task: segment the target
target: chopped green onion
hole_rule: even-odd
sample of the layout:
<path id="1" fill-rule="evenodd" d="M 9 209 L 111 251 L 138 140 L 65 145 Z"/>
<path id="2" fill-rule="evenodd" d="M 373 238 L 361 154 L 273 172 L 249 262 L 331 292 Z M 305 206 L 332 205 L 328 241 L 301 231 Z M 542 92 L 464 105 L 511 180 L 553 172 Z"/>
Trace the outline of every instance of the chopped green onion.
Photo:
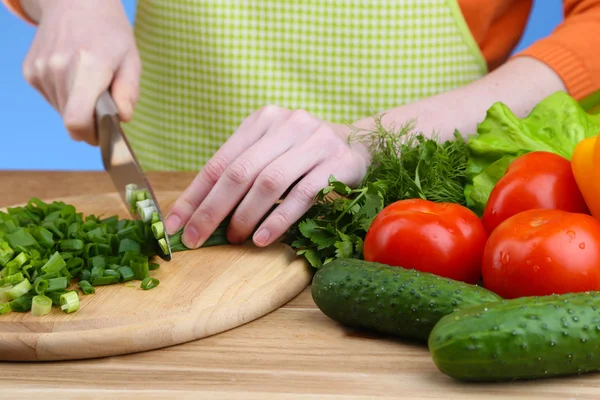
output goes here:
<path id="1" fill-rule="evenodd" d="M 156 210 L 155 206 L 147 206 L 149 207 L 145 207 L 140 210 L 140 216 L 143 222 L 150 222 L 152 217 L 152 213 Z"/>
<path id="2" fill-rule="evenodd" d="M 60 305 L 61 309 L 67 313 L 71 313 L 77 311 L 80 307 L 80 303 L 79 298 L 76 291 L 70 291 L 60 296 Z"/>
<path id="3" fill-rule="evenodd" d="M 160 264 L 156 263 L 150 263 L 149 266 L 149 270 L 152 271 L 157 269 L 160 268 Z"/>
<path id="4" fill-rule="evenodd" d="M 62 276 L 61 277 L 50 279 L 46 282 L 48 282 L 48 286 L 45 293 L 59 290 L 63 290 L 67 288 L 68 286 L 68 281 L 66 277 Z"/>
<path id="5" fill-rule="evenodd" d="M 151 225 L 151 229 L 155 238 L 158 239 L 160 239 L 164 237 L 164 227 L 163 223 L 159 221 L 160 222 L 156 222 Z"/>
<path id="6" fill-rule="evenodd" d="M 17 312 L 26 312 L 32 309 L 32 300 L 33 296 L 31 295 L 24 295 L 20 297 L 11 301 L 10 301 L 9 305 L 12 311 Z"/>
<path id="7" fill-rule="evenodd" d="M 32 286 L 29 280 L 25 279 L 19 283 L 6 292 L 9 299 L 14 300 L 12 299 L 17 299 L 23 296 L 29 292 L 32 288 Z"/>
<path id="8" fill-rule="evenodd" d="M 120 240 L 119 249 L 119 253 L 124 253 L 128 251 L 131 251 L 136 253 L 140 253 L 141 248 L 140 243 L 137 242 L 133 240 L 127 238 Z"/>
<path id="9" fill-rule="evenodd" d="M 17 273 L 10 275 L 6 276 L 4 279 L 0 280 L 0 285 L 15 285 L 25 279 L 23 273 L 21 272 L 17 272 Z"/>
<path id="10" fill-rule="evenodd" d="M 37 226 L 33 231 L 33 235 L 38 242 L 38 243 L 47 248 L 51 248 L 54 244 L 53 236 L 52 232 L 51 232 L 44 228 L 40 226 Z"/>
<path id="11" fill-rule="evenodd" d="M 133 271 L 130 267 L 126 266 L 118 267 L 118 271 L 120 275 L 120 279 L 122 282 L 134 280 L 135 275 Z"/>
<path id="12" fill-rule="evenodd" d="M 80 288 L 85 295 L 87 295 L 95 293 L 95 289 L 94 288 L 88 281 L 84 280 L 80 280 L 78 283 L 79 288 Z"/>
<path id="13" fill-rule="evenodd" d="M 169 253 L 169 251 L 168 245 L 165 238 L 161 238 L 158 242 L 160 248 L 164 255 Z"/>
<path id="14" fill-rule="evenodd" d="M 63 260 L 58 251 L 56 251 L 50 258 L 47 263 L 43 266 L 42 266 L 41 270 L 46 273 L 58 272 L 64 268 L 65 266 L 66 268 L 66 262 Z"/>
<path id="15" fill-rule="evenodd" d="M 85 244 L 83 240 L 77 239 L 65 239 L 60 242 L 60 247 L 62 251 L 79 251 L 83 250 Z"/>
<path id="16" fill-rule="evenodd" d="M 126 202 L 131 205 L 133 192 L 137 189 L 137 185 L 135 184 L 127 184 L 125 188 L 125 192 Z"/>
<path id="17" fill-rule="evenodd" d="M 42 316 L 50 313 L 52 306 L 52 300 L 48 297 L 44 295 L 37 295 L 32 298 L 32 305 L 31 312 L 33 316 Z"/>
<path id="18" fill-rule="evenodd" d="M 158 279 L 151 277 L 147 277 L 141 282 L 141 286 L 140 287 L 144 290 L 149 290 L 158 286 L 160 282 Z"/>
<path id="19" fill-rule="evenodd" d="M 83 269 L 80 273 L 80 278 L 81 280 L 85 280 L 89 281 L 91 276 L 91 271 L 87 269 Z"/>
<path id="20" fill-rule="evenodd" d="M 47 291 L 49 284 L 48 280 L 44 279 L 45 278 L 38 277 L 34 282 L 34 288 L 35 292 L 39 295 L 43 294 Z"/>
<path id="21" fill-rule="evenodd" d="M 148 277 L 149 275 L 149 265 L 147 261 L 145 260 L 133 260 L 130 264 L 132 271 L 133 269 L 135 279 L 138 280 L 142 280 Z"/>
<path id="22" fill-rule="evenodd" d="M 8 313 L 11 311 L 10 304 L 7 302 L 4 302 L 0 303 L 0 315 L 3 315 Z"/>
<path id="23" fill-rule="evenodd" d="M 11 284 L 6 286 L 0 287 L 0 303 L 6 303 L 10 301 L 11 300 L 8 296 L 6 292 L 12 288 Z"/>
<path id="24" fill-rule="evenodd" d="M 94 286 L 108 285 L 112 284 L 117 283 L 119 282 L 119 278 L 111 275 L 109 276 L 92 276 L 91 280 L 91 284 Z"/>
<path id="25" fill-rule="evenodd" d="M 107 269 L 106 271 L 105 269 L 103 276 L 109 276 L 113 277 L 117 279 L 117 281 L 120 279 L 120 275 L 118 271 L 113 270 L 109 269 Z"/>
<path id="26" fill-rule="evenodd" d="M 0 243 L 0 265 L 2 266 L 6 266 L 6 262 L 7 263 L 11 260 L 14 255 L 14 251 L 7 242 L 3 241 L 1 242 Z"/>
<path id="27" fill-rule="evenodd" d="M 160 221 L 160 217 L 158 211 L 157 213 L 156 211 L 152 213 L 151 222 L 153 224 Z"/>
<path id="28" fill-rule="evenodd" d="M 16 257 L 12 260 L 7 263 L 6 266 L 8 268 L 14 268 L 18 269 L 24 265 L 28 260 L 28 259 L 27 255 L 23 252 Z"/>
<path id="29" fill-rule="evenodd" d="M 45 295 L 51 299 L 53 305 L 58 306 L 60 306 L 60 296 L 61 296 L 69 291 L 58 291 L 54 292 L 46 293 Z"/>

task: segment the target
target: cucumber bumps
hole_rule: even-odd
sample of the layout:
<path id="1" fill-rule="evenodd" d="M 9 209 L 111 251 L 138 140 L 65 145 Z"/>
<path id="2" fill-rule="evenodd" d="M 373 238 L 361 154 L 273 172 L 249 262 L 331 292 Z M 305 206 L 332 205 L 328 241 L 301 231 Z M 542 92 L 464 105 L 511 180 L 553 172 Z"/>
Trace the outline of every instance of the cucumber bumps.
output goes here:
<path id="1" fill-rule="evenodd" d="M 502 300 L 499 296 L 483 288 L 430 274 L 382 264 L 353 259 L 336 259 L 321 267 L 314 276 L 311 289 L 313 299 L 321 311 L 330 318 L 344 325 L 398 336 L 402 338 L 426 342 L 435 324 L 444 316 L 462 308 Z"/>
<path id="2" fill-rule="evenodd" d="M 432 331 L 429 340 L 429 349 L 435 363 L 442 372 L 458 380 L 471 381 L 501 381 L 521 379 L 532 379 L 583 373 L 600 370 L 600 292 L 585 292 L 571 294 L 536 297 L 528 297 L 477 306 L 462 310 L 442 318 Z"/>

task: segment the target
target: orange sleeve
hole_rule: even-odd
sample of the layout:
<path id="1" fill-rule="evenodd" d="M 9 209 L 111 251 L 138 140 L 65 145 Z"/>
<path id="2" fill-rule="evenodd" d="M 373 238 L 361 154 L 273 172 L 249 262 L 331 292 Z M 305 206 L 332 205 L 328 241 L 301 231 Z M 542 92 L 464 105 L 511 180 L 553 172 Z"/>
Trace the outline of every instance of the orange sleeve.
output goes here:
<path id="1" fill-rule="evenodd" d="M 23 9 L 20 3 L 20 0 L 2 0 L 6 7 L 12 12 L 23 19 L 27 22 L 33 25 L 35 25 L 35 23 L 27 14 Z"/>
<path id="2" fill-rule="evenodd" d="M 600 0 L 564 0 L 564 20 L 551 35 L 538 41 L 515 56 L 529 56 L 544 62 L 560 76 L 571 95 L 578 100 L 600 89 Z"/>

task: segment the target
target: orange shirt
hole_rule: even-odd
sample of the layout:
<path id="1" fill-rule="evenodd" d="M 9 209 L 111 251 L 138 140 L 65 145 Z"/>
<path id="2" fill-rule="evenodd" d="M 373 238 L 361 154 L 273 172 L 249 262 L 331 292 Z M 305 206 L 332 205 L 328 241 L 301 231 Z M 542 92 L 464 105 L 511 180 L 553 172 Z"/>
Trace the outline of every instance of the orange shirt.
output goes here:
<path id="1" fill-rule="evenodd" d="M 564 0 L 564 22 L 559 25 L 551 35 L 538 41 L 517 55 L 526 55 L 544 62 L 560 76 L 572 96 L 580 99 L 600 89 L 600 25 L 600 0 Z M 481 50 L 490 70 L 494 69 L 506 61 L 522 36 L 531 11 L 533 0 L 457 0 L 466 22 Z M 19 0 L 2 0 L 11 10 L 31 23 L 20 6 Z"/>

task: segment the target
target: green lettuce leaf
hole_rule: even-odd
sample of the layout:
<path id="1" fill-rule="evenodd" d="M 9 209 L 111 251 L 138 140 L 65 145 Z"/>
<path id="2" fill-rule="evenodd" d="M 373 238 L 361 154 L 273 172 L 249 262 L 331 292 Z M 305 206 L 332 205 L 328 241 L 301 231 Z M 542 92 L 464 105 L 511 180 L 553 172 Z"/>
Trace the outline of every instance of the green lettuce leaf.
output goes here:
<path id="1" fill-rule="evenodd" d="M 578 142 L 588 137 L 596 136 L 600 129 L 600 116 L 587 113 L 577 101 L 564 92 L 556 92 L 543 100 L 524 118 L 519 118 L 503 103 L 495 103 L 488 111 L 485 119 L 478 125 L 477 134 L 470 137 L 468 141 L 469 159 L 467 169 L 467 184 L 465 188 L 466 205 L 481 216 L 493 187 L 504 174 L 507 167 L 516 158 L 531 151 L 546 151 L 558 154 L 570 160 L 574 149 Z"/>

